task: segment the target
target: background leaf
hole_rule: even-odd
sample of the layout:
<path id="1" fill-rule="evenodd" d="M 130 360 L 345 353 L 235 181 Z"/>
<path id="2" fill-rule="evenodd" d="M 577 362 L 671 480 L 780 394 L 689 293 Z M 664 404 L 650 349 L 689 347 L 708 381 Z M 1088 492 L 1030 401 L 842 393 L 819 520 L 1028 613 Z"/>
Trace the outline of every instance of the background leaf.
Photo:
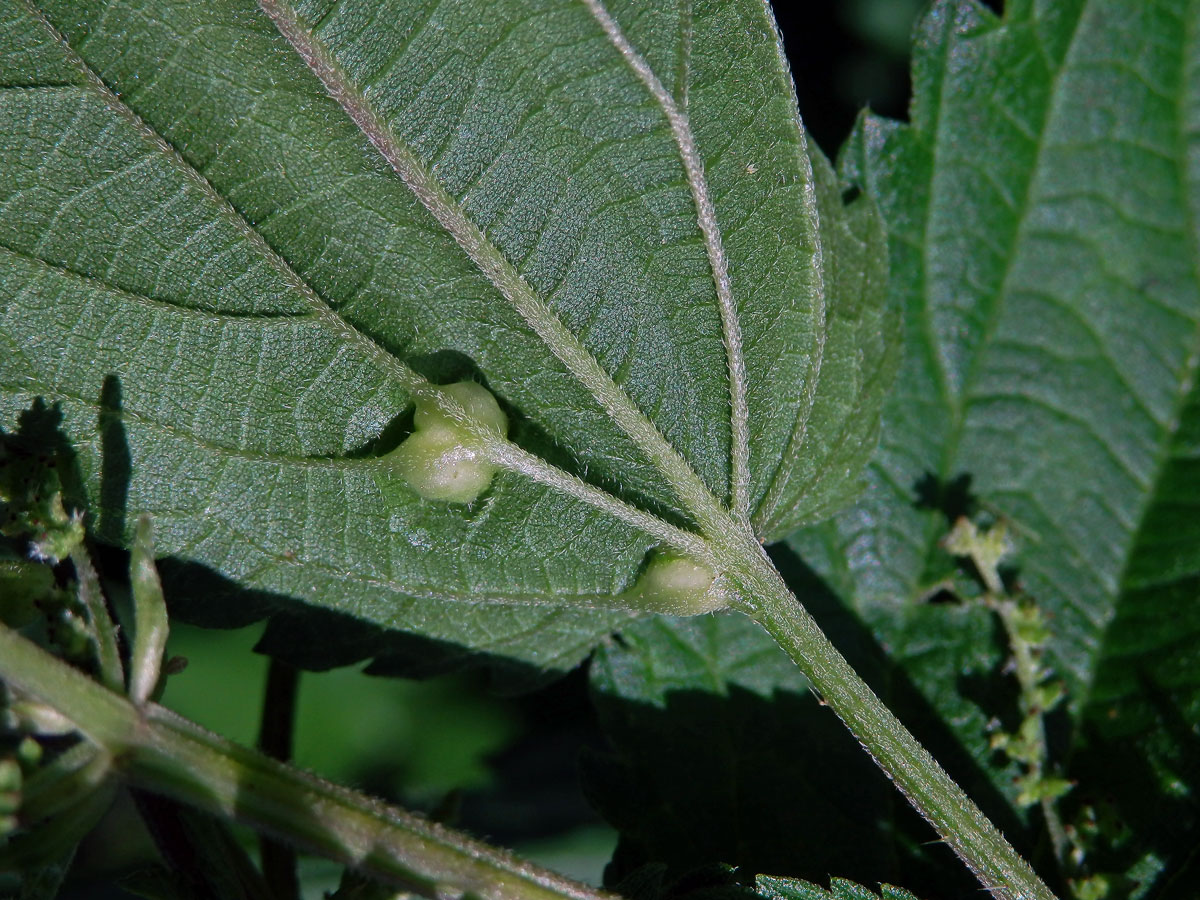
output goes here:
<path id="1" fill-rule="evenodd" d="M 163 551 L 177 557 L 175 610 L 210 624 L 232 624 L 303 601 L 391 631 L 402 630 L 544 668 L 568 667 L 626 615 L 580 607 L 628 588 L 655 539 L 597 509 L 507 473 L 470 509 L 424 503 L 406 490 L 384 457 L 406 435 L 414 371 L 436 382 L 475 377 L 503 398 L 515 442 L 619 498 L 679 524 L 688 521 L 669 485 L 500 288 L 526 289 L 661 431 L 719 500 L 731 498 L 730 364 L 717 300 L 722 254 L 746 353 L 750 504 L 773 522 L 816 518 L 849 495 L 892 370 L 892 343 L 883 319 L 879 221 L 865 202 L 843 211 L 824 161 L 816 154 L 823 207 L 814 205 L 812 168 L 770 14 L 760 2 L 646 5 L 346 3 L 297 9 L 296 26 L 321 46 L 374 124 L 360 131 L 258 9 L 247 2 L 48 2 L 43 10 L 8 0 L 1 37 L 0 137 L 2 414 L 8 420 L 38 396 L 59 405 L 99 538 L 126 541 L 129 512 L 154 514 Z M 439 209 L 481 239 L 507 275 L 489 277 L 366 143 L 384 132 L 436 186 Z M 697 227 L 697 198 L 669 120 L 671 104 L 686 111 L 722 242 Z M 331 639 L 295 653 L 320 666 L 379 651 L 380 631 Z M 816 236 L 820 215 L 831 219 L 826 246 Z M 286 654 L 290 627 L 267 645 Z M 605 35 L 607 15 L 627 43 Z M 657 72 L 658 97 L 640 65 Z"/>
<path id="2" fill-rule="evenodd" d="M 879 892 L 874 892 L 866 888 L 843 879 L 837 878 L 831 879 L 829 890 L 824 890 L 813 884 L 792 879 L 760 876 L 757 881 L 759 893 L 770 900 L 876 900 L 915 900 L 914 896 L 908 891 L 889 885 L 882 885 Z"/>
<path id="3" fill-rule="evenodd" d="M 1200 717 L 1200 532 L 1196 532 L 1200 402 L 1195 376 L 1200 358 L 1197 145 L 1197 9 L 1186 3 L 1009 2 L 1001 20 L 974 2 L 937 2 L 921 24 L 917 41 L 911 126 L 867 116 L 844 152 L 843 169 L 880 201 L 891 234 L 892 284 L 906 311 L 906 357 L 900 385 L 885 414 L 884 437 L 865 498 L 833 523 L 797 534 L 792 543 L 866 620 L 982 764 L 989 758 L 983 719 L 1006 711 L 980 704 L 971 687 L 990 675 L 985 658 L 955 674 L 950 663 L 960 611 L 921 603 L 954 568 L 937 543 L 956 515 L 984 508 L 1013 522 L 1019 580 L 1053 618 L 1052 664 L 1068 682 L 1071 718 L 1069 775 L 1079 779 L 1074 804 L 1111 802 L 1136 836 L 1099 867 L 1149 860 L 1149 870 L 1180 863 L 1196 837 L 1196 738 L 1184 724 Z"/>
<path id="4" fill-rule="evenodd" d="M 585 759 L 585 788 L 594 805 L 623 835 L 605 881 L 614 884 L 646 862 L 666 862 L 670 878 L 718 861 L 748 871 L 866 871 L 885 865 L 891 848 L 874 830 L 868 811 L 888 805 L 892 789 L 833 716 L 822 715 L 794 664 L 752 623 L 739 615 L 720 615 L 684 620 L 651 620 L 624 630 L 618 644 L 599 650 L 591 669 L 593 697 L 603 729 L 614 749 Z"/>

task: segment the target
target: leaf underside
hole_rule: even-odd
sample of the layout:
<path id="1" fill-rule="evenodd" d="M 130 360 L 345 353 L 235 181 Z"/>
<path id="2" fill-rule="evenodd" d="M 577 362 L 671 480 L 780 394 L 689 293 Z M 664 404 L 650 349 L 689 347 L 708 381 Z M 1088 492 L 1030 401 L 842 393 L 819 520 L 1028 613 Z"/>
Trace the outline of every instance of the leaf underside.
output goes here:
<path id="1" fill-rule="evenodd" d="M 178 562 L 177 607 L 211 624 L 232 624 L 258 613 L 320 607 L 345 619 L 549 668 L 569 667 L 629 614 L 597 607 L 629 587 L 659 537 L 619 513 L 632 507 L 671 527 L 693 527 L 678 481 L 686 475 L 770 539 L 830 513 L 855 493 L 890 377 L 896 340 L 886 312 L 881 224 L 866 200 L 845 207 L 829 164 L 806 145 L 770 15 L 763 3 L 453 3 L 346 0 L 337 3 L 45 2 L 3 0 L 0 18 L 0 422 L 8 430 L 38 397 L 52 406 L 77 453 L 79 496 L 101 541 L 128 542 L 134 513 L 154 516 L 160 550 Z M 514 471 L 500 472 L 488 493 L 471 507 L 424 502 L 405 488 L 385 456 L 406 433 L 414 389 L 464 378 L 483 380 L 507 408 L 514 442 L 542 459 L 561 483 L 576 476 L 596 488 L 587 499 Z M 379 653 L 387 640 L 330 631 L 305 661 L 316 666 Z M 684 462 L 673 476 L 613 410 L 615 404 Z"/>

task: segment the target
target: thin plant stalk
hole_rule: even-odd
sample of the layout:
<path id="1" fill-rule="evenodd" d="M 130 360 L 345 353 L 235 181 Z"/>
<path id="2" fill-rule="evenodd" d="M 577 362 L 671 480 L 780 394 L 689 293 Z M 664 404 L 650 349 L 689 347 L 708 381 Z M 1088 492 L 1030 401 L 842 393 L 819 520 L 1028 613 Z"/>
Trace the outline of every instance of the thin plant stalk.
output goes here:
<path id="1" fill-rule="evenodd" d="M 1054 895 L 990 821 L 853 670 L 784 583 L 758 542 L 747 541 L 741 548 L 731 547 L 727 570 L 733 583 L 733 605 L 758 622 L 800 668 L 826 704 L 834 711 L 900 791 L 997 900 L 1055 900 Z"/>
<path id="2" fill-rule="evenodd" d="M 0 625 L 0 679 L 30 698 L 53 707 L 112 758 L 114 770 L 134 786 L 184 802 L 219 817 L 241 821 L 266 834 L 351 867 L 379 881 L 432 900 L 471 895 L 482 900 L 612 900 L 611 895 L 570 880 L 442 826 L 302 772 L 222 738 L 151 702 L 139 707 L 51 655 L 6 626 Z"/>
<path id="3" fill-rule="evenodd" d="M 286 763 L 291 760 L 300 672 L 296 668 L 280 660 L 272 658 L 268 670 L 257 746 L 260 751 L 273 759 Z M 297 900 L 300 895 L 296 850 L 290 845 L 264 835 L 260 841 L 263 874 L 271 888 L 276 900 Z"/>

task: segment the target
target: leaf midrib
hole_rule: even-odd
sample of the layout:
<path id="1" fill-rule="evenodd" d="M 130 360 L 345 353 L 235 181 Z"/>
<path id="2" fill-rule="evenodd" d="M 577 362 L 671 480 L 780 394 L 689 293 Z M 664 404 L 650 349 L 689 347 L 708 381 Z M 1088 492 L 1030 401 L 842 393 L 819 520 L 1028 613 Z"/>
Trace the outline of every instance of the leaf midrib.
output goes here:
<path id="1" fill-rule="evenodd" d="M 321 39 L 305 26 L 288 0 L 258 0 L 259 6 L 329 94 L 419 200 L 545 344 L 657 468 L 696 521 L 703 535 L 713 540 L 741 529 L 692 467 L 603 368 L 575 334 L 569 330 L 498 249 L 466 214 L 458 203 L 376 111 L 371 102 L 349 78 Z"/>
<path id="2" fill-rule="evenodd" d="M 931 210 L 938 203 L 935 199 L 939 152 L 945 140 L 947 93 L 944 86 L 946 66 L 955 34 L 955 21 L 947 21 L 946 36 L 939 44 L 943 48 L 942 71 L 937 79 L 938 97 L 936 120 L 933 124 L 929 166 L 930 178 L 929 193 L 922 224 L 921 291 L 921 329 L 929 348 L 943 402 L 951 417 L 951 428 L 942 449 L 938 475 L 943 484 L 955 476 L 962 443 L 967 431 L 966 423 L 971 402 L 971 394 L 980 370 L 980 361 L 992 344 L 1014 269 L 1015 251 L 1023 242 L 1035 188 L 1041 177 L 1046 134 L 1053 113 L 1057 108 L 1062 75 L 1076 42 L 1088 3 L 1080 5 L 1066 48 L 1054 73 L 1037 138 L 1035 160 L 1020 201 L 1018 219 L 1012 233 L 1003 276 L 995 291 L 978 349 L 970 358 L 959 392 L 952 391 L 938 340 L 931 327 L 932 321 L 928 274 L 933 267 L 930 256 Z M 927 530 L 925 550 L 928 556 L 930 543 L 940 540 L 940 530 Z M 1006 16 L 1002 24 L 1011 28 Z M 984 9 L 984 15 L 996 15 Z M 921 132 L 916 130 L 913 137 L 919 137 Z"/>
<path id="3" fill-rule="evenodd" d="M 268 242 L 214 186 L 168 141 L 119 98 L 31 0 L 19 1 L 78 71 L 83 81 L 77 87 L 94 92 L 111 112 L 126 122 L 148 142 L 234 226 L 260 257 L 274 269 L 288 287 L 300 295 L 317 319 L 348 345 L 357 347 L 414 397 L 428 399 L 461 424 L 475 442 L 477 449 L 496 465 L 586 503 L 620 521 L 640 529 L 666 545 L 711 563 L 713 554 L 708 541 L 649 512 L 632 505 L 537 457 L 470 419 L 456 401 L 348 322 L 272 248 Z M 726 518 L 720 506 L 680 456 L 679 462 L 704 492 L 695 499 L 714 508 L 710 518 L 719 524 Z M 659 434 L 659 440 L 677 456 L 677 452 Z M 54 263 L 35 257 L 41 263 L 53 267 Z M 118 290 L 106 285 L 108 291 Z"/>
<path id="4" fill-rule="evenodd" d="M 668 122 L 685 173 L 696 211 L 697 225 L 702 235 L 719 309 L 726 355 L 730 405 L 731 445 L 730 461 L 731 511 L 741 522 L 749 520 L 749 417 L 747 395 L 747 378 L 739 316 L 732 289 L 722 238 L 704 170 L 704 164 L 694 140 L 687 115 L 664 86 L 647 61 L 626 37 L 601 0 L 582 0 L 625 63 L 655 100 Z M 686 101 L 687 79 L 685 75 L 677 87 Z M 680 68 L 686 73 L 687 54 L 681 51 Z M 686 41 L 690 46 L 690 10 L 689 10 Z"/>

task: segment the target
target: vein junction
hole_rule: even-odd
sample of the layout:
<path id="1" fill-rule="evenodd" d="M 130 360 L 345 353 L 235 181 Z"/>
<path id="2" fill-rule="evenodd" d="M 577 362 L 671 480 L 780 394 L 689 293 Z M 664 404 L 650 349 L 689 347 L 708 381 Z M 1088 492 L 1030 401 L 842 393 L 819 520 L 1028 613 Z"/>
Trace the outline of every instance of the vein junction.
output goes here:
<path id="1" fill-rule="evenodd" d="M 306 27 L 286 0 L 259 0 L 259 5 L 329 93 L 423 205 L 446 230 L 546 345 L 655 465 L 706 535 L 728 533 L 730 511 L 718 501 L 686 460 L 639 409 L 576 336 L 541 299 L 408 146 L 403 143 L 346 74 L 326 46 Z M 715 217 L 704 187 L 699 195 L 706 205 L 700 216 L 716 235 Z M 740 338 L 734 326 L 731 345 L 736 347 L 742 400 L 744 407 L 744 367 L 740 362 Z M 688 130 L 683 129 L 693 162 L 698 168 L 699 159 Z M 702 173 L 692 172 L 688 181 L 703 184 Z M 726 289 L 732 320 L 736 326 L 736 311 Z M 517 455 L 496 451 L 497 456 L 513 461 Z M 718 252 L 719 272 L 725 272 L 723 253 Z M 740 515 L 744 530 L 750 531 L 745 514 Z M 728 289 L 728 274 L 718 276 Z M 744 439 L 734 446 L 747 446 Z"/>
<path id="2" fill-rule="evenodd" d="M 261 5 L 331 93 L 417 195 L 557 355 L 661 469 L 708 534 L 728 516 L 690 466 L 641 413 L 580 342 L 546 306 L 408 150 L 398 142 L 317 45 L 309 40 L 290 10 L 274 0 L 261 0 Z M 306 303 L 315 318 L 386 371 L 416 402 L 429 404 L 463 431 L 464 441 L 489 464 L 504 468 L 590 505 L 646 533 L 660 542 L 710 566 L 715 559 L 709 541 L 628 503 L 510 443 L 502 433 L 468 414 L 453 393 L 433 384 L 342 318 L 266 241 L 225 197 L 170 144 L 112 91 L 104 81 L 29 0 L 21 0 L 80 74 L 83 85 L 166 159 L 232 225 Z"/>

